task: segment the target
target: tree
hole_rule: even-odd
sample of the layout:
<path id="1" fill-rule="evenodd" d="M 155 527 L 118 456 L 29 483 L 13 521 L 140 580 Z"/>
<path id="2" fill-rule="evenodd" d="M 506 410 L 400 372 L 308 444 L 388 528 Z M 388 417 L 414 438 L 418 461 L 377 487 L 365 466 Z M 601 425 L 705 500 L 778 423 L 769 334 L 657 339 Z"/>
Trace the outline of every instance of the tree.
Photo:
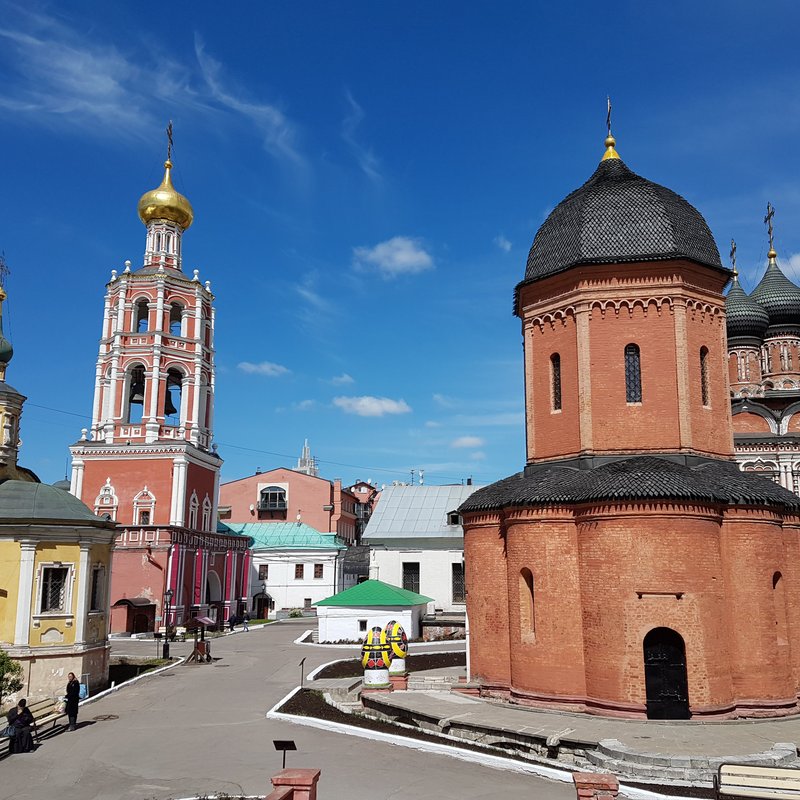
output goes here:
<path id="1" fill-rule="evenodd" d="M 22 678 L 23 671 L 20 663 L 9 656 L 4 650 L 0 649 L 0 705 L 5 696 L 18 691 L 23 688 L 24 684 Z"/>

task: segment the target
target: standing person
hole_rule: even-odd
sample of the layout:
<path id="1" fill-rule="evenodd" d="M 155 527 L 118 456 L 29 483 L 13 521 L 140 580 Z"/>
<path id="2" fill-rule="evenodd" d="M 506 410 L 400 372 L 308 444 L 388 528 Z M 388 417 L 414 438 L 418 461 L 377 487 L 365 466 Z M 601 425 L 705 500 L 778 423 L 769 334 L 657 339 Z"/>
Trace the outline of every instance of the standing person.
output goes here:
<path id="1" fill-rule="evenodd" d="M 66 688 L 66 712 L 69 722 L 69 731 L 75 731 L 76 727 L 80 694 L 80 684 L 74 673 L 70 672 L 68 675 L 68 682 Z"/>
<path id="2" fill-rule="evenodd" d="M 20 699 L 16 707 L 8 713 L 7 718 L 9 724 L 13 726 L 15 730 L 15 735 L 11 742 L 10 752 L 14 753 L 24 753 L 34 751 L 34 746 L 32 734 L 32 729 L 35 725 L 35 721 L 25 699 Z"/>
<path id="3" fill-rule="evenodd" d="M 250 617 L 249 613 L 245 609 L 245 611 L 242 618 L 243 622 L 244 631 L 249 631 L 249 627 Z"/>

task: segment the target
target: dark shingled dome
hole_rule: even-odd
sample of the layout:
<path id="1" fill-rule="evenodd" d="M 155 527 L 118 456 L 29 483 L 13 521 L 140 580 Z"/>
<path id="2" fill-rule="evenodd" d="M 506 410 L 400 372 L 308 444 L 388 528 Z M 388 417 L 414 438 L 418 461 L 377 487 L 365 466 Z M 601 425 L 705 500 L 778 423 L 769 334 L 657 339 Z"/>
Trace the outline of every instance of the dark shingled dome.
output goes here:
<path id="1" fill-rule="evenodd" d="M 727 332 L 729 338 L 746 337 L 762 339 L 769 325 L 769 317 L 767 313 L 758 303 L 745 293 L 738 281 L 735 279 L 727 295 L 725 303 Z"/>
<path id="2" fill-rule="evenodd" d="M 636 175 L 618 157 L 602 161 L 588 181 L 565 198 L 549 216 L 537 233 L 529 254 L 524 283 L 538 280 L 581 264 L 649 261 L 685 258 L 713 267 L 722 268 L 718 250 L 708 226 L 699 212 L 683 198 L 671 190 Z"/>
<path id="3" fill-rule="evenodd" d="M 583 470 L 556 464 L 544 464 L 529 470 L 528 474 L 519 473 L 476 491 L 458 508 L 461 513 L 495 510 L 513 506 L 540 506 L 565 505 L 605 501 L 678 500 L 727 505 L 765 505 L 797 512 L 800 508 L 800 497 L 760 475 L 741 471 L 734 462 L 714 460 L 692 467 L 654 456 L 640 456 L 614 461 L 590 470 Z"/>
<path id="4" fill-rule="evenodd" d="M 800 325 L 800 289 L 785 276 L 778 266 L 774 257 L 769 260 L 767 269 L 763 277 L 751 294 L 751 298 L 763 308 L 768 315 L 770 325 L 789 325 L 796 326 Z"/>

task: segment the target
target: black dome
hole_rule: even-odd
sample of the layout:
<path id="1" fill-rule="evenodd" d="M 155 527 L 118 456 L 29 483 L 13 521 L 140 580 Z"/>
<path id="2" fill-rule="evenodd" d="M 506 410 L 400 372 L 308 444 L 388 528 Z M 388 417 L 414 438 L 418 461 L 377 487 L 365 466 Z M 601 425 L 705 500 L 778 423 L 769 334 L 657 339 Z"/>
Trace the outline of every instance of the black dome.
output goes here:
<path id="1" fill-rule="evenodd" d="M 708 226 L 699 212 L 682 197 L 670 190 L 636 175 L 618 158 L 609 158 L 602 161 L 588 181 L 565 198 L 548 217 L 537 233 L 529 254 L 524 282 L 534 281 L 582 264 L 647 261 L 685 258 L 713 267 L 722 268 L 718 250 Z"/>
<path id="2" fill-rule="evenodd" d="M 726 325 L 729 338 L 744 337 L 762 339 L 769 325 L 769 317 L 767 313 L 758 303 L 745 293 L 737 279 L 735 279 L 726 297 L 725 305 L 727 321 Z"/>
<path id="3" fill-rule="evenodd" d="M 751 294 L 751 298 L 759 304 L 768 315 L 770 326 L 783 325 L 800 326 L 800 289 L 785 276 L 778 266 L 775 257 L 771 257 L 766 271 L 763 277 Z M 774 251 L 769 255 L 774 256 Z"/>

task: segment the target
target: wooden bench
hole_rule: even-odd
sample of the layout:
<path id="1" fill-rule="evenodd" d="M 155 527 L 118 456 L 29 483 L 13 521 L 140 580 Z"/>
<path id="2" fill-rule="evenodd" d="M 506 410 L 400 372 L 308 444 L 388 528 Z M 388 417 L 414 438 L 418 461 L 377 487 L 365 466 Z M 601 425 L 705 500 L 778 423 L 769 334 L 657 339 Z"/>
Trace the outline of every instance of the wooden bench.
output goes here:
<path id="1" fill-rule="evenodd" d="M 769 767 L 732 764 L 722 764 L 713 779 L 716 798 L 766 798 L 770 800 L 800 800 L 800 769 L 783 767 Z"/>
<path id="2" fill-rule="evenodd" d="M 40 727 L 52 722 L 52 727 L 45 733 L 49 735 L 54 732 L 59 719 L 67 715 L 59 711 L 58 708 L 62 701 L 61 699 L 45 698 L 40 700 L 29 702 L 28 706 L 34 718 L 34 739 L 38 742 L 43 732 Z M 3 737 L 0 740 L 0 757 L 8 756 L 10 749 L 10 739 Z M 10 708 L 0 715 L 0 724 L 4 729 L 8 723 L 6 717 Z"/>

